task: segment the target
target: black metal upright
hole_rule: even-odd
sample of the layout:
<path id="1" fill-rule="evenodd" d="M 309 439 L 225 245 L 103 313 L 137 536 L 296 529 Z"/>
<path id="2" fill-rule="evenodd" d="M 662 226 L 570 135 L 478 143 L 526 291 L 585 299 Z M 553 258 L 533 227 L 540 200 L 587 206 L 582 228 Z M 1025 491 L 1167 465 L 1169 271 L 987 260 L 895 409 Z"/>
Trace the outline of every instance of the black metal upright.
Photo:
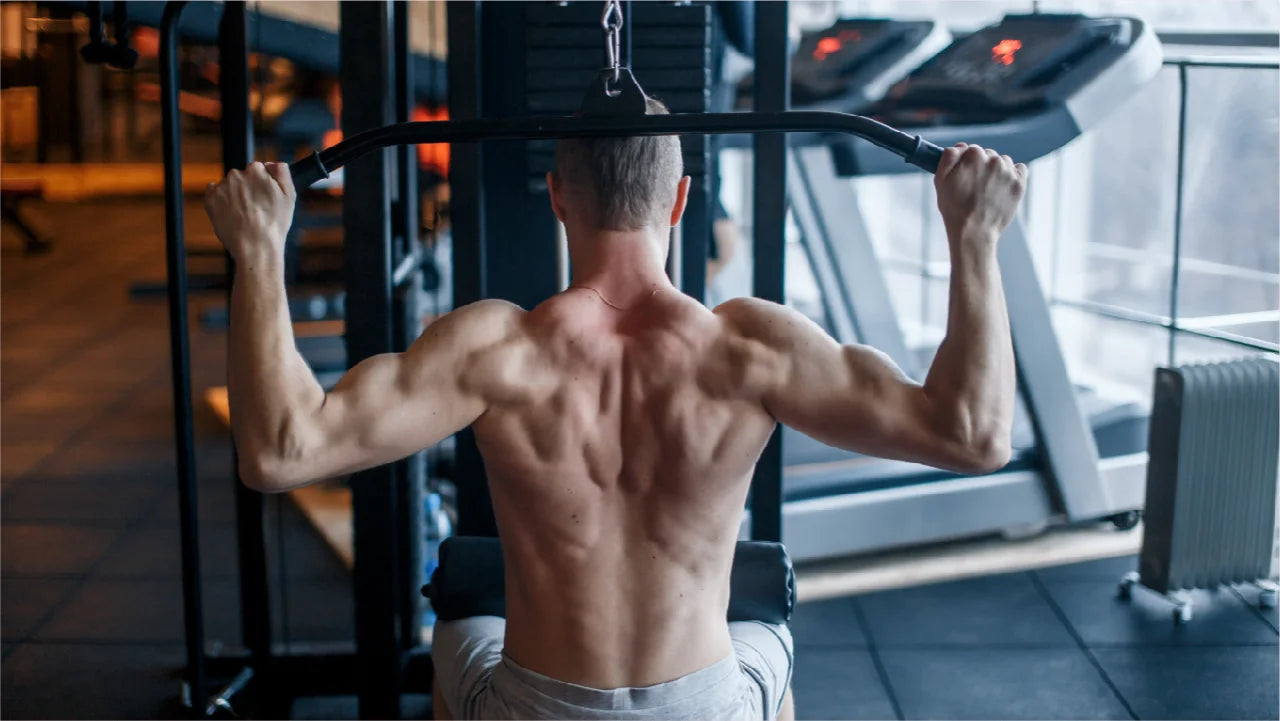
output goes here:
<path id="1" fill-rule="evenodd" d="M 395 467 L 386 465 L 351 476 L 355 561 L 354 578 L 356 646 L 359 658 L 359 711 L 361 718 L 398 718 L 402 678 L 401 647 L 397 622 L 399 565 Z M 391 213 L 392 175 L 396 162 L 394 150 L 384 149 L 362 157 L 345 167 L 343 214 L 346 297 L 346 345 L 350 364 L 396 349 L 393 334 L 393 270 Z M 342 2 L 340 10 L 341 87 L 343 100 L 342 129 L 346 136 L 392 123 L 395 93 L 391 83 L 393 70 L 391 61 L 393 9 L 390 0 L 371 2 Z"/>
<path id="2" fill-rule="evenodd" d="M 765 134 L 753 136 L 753 294 L 757 297 L 780 303 L 784 302 L 786 194 L 786 134 Z M 790 92 L 790 54 L 788 44 L 788 4 L 784 2 L 764 2 L 755 7 L 755 112 L 778 112 L 788 110 Z M 751 537 L 757 540 L 782 541 L 782 436 L 780 428 L 776 428 L 757 464 L 751 490 Z"/>
<path id="3" fill-rule="evenodd" d="M 529 141 L 516 140 L 486 143 L 481 166 L 483 191 L 490 202 L 485 203 L 485 266 L 488 297 L 505 299 L 529 310 L 557 292 L 557 242 L 553 231 L 556 219 L 544 195 L 532 196 L 529 192 Z M 527 116 L 530 90 L 527 75 L 528 60 L 523 39 L 528 31 L 528 14 L 537 4 L 514 2 L 480 2 L 480 49 L 479 82 L 482 118 Z"/>
<path id="4" fill-rule="evenodd" d="M 485 146 L 480 143 L 453 144 L 450 149 L 450 217 L 452 236 L 454 306 L 458 307 L 484 298 L 486 294 L 484 212 L 484 193 L 479 181 L 480 166 Z M 484 63 L 478 52 L 480 40 L 480 18 L 479 3 L 467 0 L 456 0 L 448 4 L 446 13 L 449 52 L 447 86 L 450 120 L 475 119 L 481 117 L 480 72 Z"/>
<path id="5" fill-rule="evenodd" d="M 485 189 L 481 182 L 485 158 L 496 149 L 481 143 L 452 144 L 450 152 L 450 172 L 454 307 L 459 307 L 488 297 L 488 258 Z M 480 51 L 482 19 L 480 3 L 458 0 L 447 4 L 449 114 L 451 119 L 462 120 L 483 117 L 481 78 L 488 64 Z M 456 435 L 455 472 L 457 483 L 458 534 L 496 536 L 496 524 L 486 483 L 483 462 L 475 442 L 473 431 L 467 428 Z"/>
<path id="6" fill-rule="evenodd" d="M 406 145 L 396 149 L 396 175 L 394 187 L 391 226 L 395 246 L 392 252 L 397 268 L 409 268 L 394 292 L 394 350 L 405 351 L 416 338 L 422 314 L 419 300 L 422 281 L 419 234 L 419 200 L 416 146 Z M 399 594 L 400 636 L 405 647 L 414 645 L 413 639 L 420 637 L 422 600 L 419 588 L 425 582 L 422 557 L 423 512 L 422 508 L 426 477 L 425 454 L 419 453 L 395 464 L 400 557 L 400 583 Z M 414 81 L 409 32 L 410 3 L 406 0 L 394 0 L 392 18 L 394 97 L 394 114 L 396 122 L 406 122 L 412 119 L 414 103 Z"/>
<path id="7" fill-rule="evenodd" d="M 232 480 L 235 487 L 236 522 L 237 526 L 242 638 L 256 668 L 262 669 L 268 664 L 271 653 L 271 621 L 265 534 L 264 500 L 262 495 L 239 482 L 233 447 Z M 249 99 L 247 8 L 245 2 L 226 2 L 219 28 L 219 89 L 222 112 L 221 119 L 222 155 L 224 170 L 243 169 L 253 161 L 253 122 Z M 235 270 L 229 256 L 227 262 L 228 289 Z"/>
<path id="8" fill-rule="evenodd" d="M 417 245 L 419 227 L 416 146 L 406 145 L 396 149 L 396 180 L 393 190 L 392 236 L 396 239 L 395 258 L 396 263 L 412 253 Z M 394 122 L 407 122 L 411 120 L 414 106 L 413 66 L 410 60 L 409 16 L 410 4 L 407 0 L 394 0 L 391 18 L 392 49 L 393 103 Z"/>
<path id="9" fill-rule="evenodd" d="M 708 136 L 685 135 L 681 138 L 686 158 L 694 154 L 700 155 L 700 163 L 686 170 L 690 177 L 690 184 L 684 216 L 681 223 L 680 270 L 679 286 L 682 291 L 700 302 L 705 302 L 707 278 L 706 271 L 712 237 L 712 210 L 719 199 L 712 196 L 713 189 L 711 179 L 715 173 L 718 160 L 712 138 Z M 709 112 L 712 108 L 711 90 L 720 79 L 711 77 L 713 62 L 711 56 L 712 7 L 708 4 L 698 8 L 702 13 L 701 23 L 703 52 L 697 66 L 683 69 L 690 77 L 698 77 L 697 87 L 698 101 L 690 106 L 672 108 L 673 112 Z M 662 68 L 650 68 L 640 63 L 632 63 L 640 77 L 663 76 Z M 640 29 L 643 16 L 637 17 L 631 13 L 632 8 L 628 2 L 628 18 L 634 19 L 628 41 Z M 655 14 L 650 7 L 645 7 L 643 12 Z M 653 65 L 654 58 L 649 55 L 646 59 Z M 636 3 L 636 10 L 640 11 L 640 4 Z"/>
<path id="10" fill-rule="evenodd" d="M 208 690 L 204 657 L 204 634 L 198 534 L 197 485 L 194 446 L 184 231 L 178 72 L 178 25 L 185 2 L 171 2 L 166 5 L 161 23 L 159 52 L 165 192 L 166 252 L 172 385 L 179 505 L 179 521 L 182 562 L 183 614 L 186 657 L 186 675 L 187 693 L 194 707 L 200 708 Z"/>

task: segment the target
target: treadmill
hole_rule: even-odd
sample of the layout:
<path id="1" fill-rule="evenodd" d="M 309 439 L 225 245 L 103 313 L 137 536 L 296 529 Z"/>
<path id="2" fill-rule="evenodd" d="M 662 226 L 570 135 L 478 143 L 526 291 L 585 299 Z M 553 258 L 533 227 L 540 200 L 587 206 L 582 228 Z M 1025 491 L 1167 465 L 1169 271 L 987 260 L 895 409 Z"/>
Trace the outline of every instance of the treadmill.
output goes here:
<path id="1" fill-rule="evenodd" d="M 844 18 L 824 30 L 803 34 L 791 62 L 791 105 L 798 108 L 844 112 L 857 112 L 883 96 L 891 86 L 948 45 L 952 38 L 945 26 L 933 21 L 902 21 L 886 19 Z M 736 99 L 737 109 L 750 110 L 753 102 L 753 78 L 749 74 L 738 84 Z"/>
<path id="2" fill-rule="evenodd" d="M 1021 223 L 1016 219 L 1002 238 L 998 251 L 1009 309 L 1019 385 L 1011 462 L 997 473 L 970 477 L 920 465 L 866 457 L 827 446 L 784 427 L 783 539 L 794 559 L 807 560 L 993 533 L 1025 533 L 1056 524 L 1111 520 L 1122 528 L 1135 524 L 1144 499 L 1147 416 L 1137 404 L 1116 404 L 1071 384 Z M 1092 126 L 1157 75 L 1163 55 L 1153 31 L 1138 19 L 1035 14 L 1013 15 L 956 41 L 891 86 L 878 101 L 835 108 L 870 116 L 946 147 L 962 140 L 993 148 L 1025 163 L 1052 153 Z M 788 163 L 791 208 L 822 297 L 825 326 L 841 342 L 863 342 L 884 351 L 912 377 L 922 378 L 921 364 L 903 337 L 849 178 L 914 171 L 900 159 L 862 140 L 793 134 Z"/>

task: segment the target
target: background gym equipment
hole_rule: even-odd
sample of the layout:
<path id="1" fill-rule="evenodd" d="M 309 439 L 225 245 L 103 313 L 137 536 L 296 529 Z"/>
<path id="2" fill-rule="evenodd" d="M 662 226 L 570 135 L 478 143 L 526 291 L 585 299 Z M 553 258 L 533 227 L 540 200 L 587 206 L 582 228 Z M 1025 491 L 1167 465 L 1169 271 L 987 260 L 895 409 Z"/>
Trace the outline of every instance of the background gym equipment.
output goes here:
<path id="1" fill-rule="evenodd" d="M 939 23 L 930 20 L 906 21 L 882 19 L 842 18 L 828 29 L 803 35 L 792 60 L 791 103 L 798 108 L 835 110 L 841 112 L 858 112 L 883 97 L 892 85 L 949 44 L 951 33 Z M 737 86 L 738 107 L 749 108 L 753 89 L 752 77 L 748 74 Z"/>
<path id="2" fill-rule="evenodd" d="M 393 580 L 397 571 L 394 539 L 383 537 L 393 552 L 378 557 L 376 564 L 356 563 L 358 616 L 360 637 L 355 653 L 281 653 L 272 646 L 272 617 L 266 558 L 263 497 L 236 482 L 236 509 L 244 654 L 213 654 L 206 652 L 201 591 L 188 326 L 185 244 L 183 239 L 180 130 L 177 103 L 177 50 L 179 24 L 186 2 L 167 3 L 161 25 L 161 79 L 164 138 L 167 258 L 176 445 L 178 458 L 185 633 L 187 657 L 184 694 L 189 706 L 205 715 L 227 711 L 247 698 L 270 715 L 283 715 L 294 695 L 361 692 L 364 716 L 397 717 L 404 678 L 425 684 L 407 689 L 428 690 L 431 676 L 428 658 L 419 644 L 406 638 L 402 643 L 418 652 L 388 654 L 383 631 L 392 632 L 391 644 L 400 647 L 400 631 L 410 626 L 377 626 L 378 640 L 370 641 L 370 622 L 378 624 L 397 615 L 416 616 L 416 594 L 381 596 L 381 588 L 367 581 L 370 574 Z M 226 3 L 219 21 L 223 152 L 226 168 L 242 168 L 253 160 L 247 53 L 246 9 L 244 3 Z M 393 87 L 384 73 L 377 88 L 380 106 L 385 93 L 397 98 L 406 118 L 410 95 L 406 18 L 407 4 L 344 5 L 341 37 L 347 58 L 362 55 L 369 27 L 382 29 L 381 52 L 388 59 L 394 31 L 403 83 Z M 388 500 L 397 488 L 421 488 L 405 479 L 421 466 L 419 458 L 397 464 L 402 484 L 397 487 L 389 469 L 359 487 Z M 390 687 L 367 673 L 371 656 L 396 664 Z M 418 228 L 406 215 L 416 208 L 407 202 L 399 219 L 403 247 L 411 243 L 407 228 Z M 416 309 L 401 307 L 402 339 L 417 326 Z M 399 516 L 384 505 L 377 527 L 396 528 Z M 391 310 L 384 307 L 376 322 L 390 343 Z M 402 197 L 413 197 L 413 173 L 400 173 Z M 356 531 L 363 550 L 366 537 L 378 533 L 361 521 Z M 403 288 L 420 282 L 420 269 L 402 280 Z M 369 328 L 347 328 L 348 339 L 375 328 L 372 321 Z M 385 233 L 380 240 L 385 251 L 390 252 L 390 239 Z M 346 110 L 354 114 L 361 108 L 350 102 Z M 358 226 L 365 233 L 382 225 Z M 372 711 L 368 699 L 381 703 Z M 348 256 L 354 244 L 346 243 Z"/>
<path id="3" fill-rule="evenodd" d="M 866 110 L 873 117 L 891 118 L 902 128 L 928 128 L 930 136 L 944 146 L 967 141 L 996 149 L 1026 163 L 1056 150 L 1098 122 L 1155 75 L 1161 65 L 1162 51 L 1154 32 L 1137 18 L 1115 17 L 1098 18 L 1066 14 L 1010 15 L 955 42 L 891 88 L 888 95 Z M 833 155 L 840 175 L 855 176 L 901 172 L 876 149 L 855 139 L 833 146 Z"/>
<path id="4" fill-rule="evenodd" d="M 296 219 L 287 241 L 287 274 L 292 318 L 300 322 L 341 319 L 342 247 L 311 237 L 327 228 L 340 228 L 340 219 L 331 209 L 327 198 L 299 198 Z M 337 34 L 329 29 L 280 17 L 250 3 L 246 11 L 246 51 L 263 53 L 289 59 L 299 70 L 321 74 L 336 74 L 340 69 Z M 326 108 L 321 111 L 327 118 L 320 120 L 314 103 L 303 103 L 282 115 L 274 128 L 255 127 L 255 142 L 279 145 L 280 152 L 288 151 L 302 139 L 315 140 L 301 125 L 313 131 L 316 123 L 327 121 L 326 130 L 337 126 Z M 444 62 L 424 54 L 412 52 L 407 60 L 413 77 L 413 100 L 439 107 L 447 101 Z M 189 249 L 189 289 L 222 292 L 229 286 L 224 253 L 220 247 Z M 184 11 L 178 32 L 191 43 L 218 43 L 221 6 L 196 3 Z M 126 5 L 133 6 L 127 21 L 133 25 L 160 26 L 163 2 L 105 3 L 72 1 L 67 6 L 83 6 L 92 19 L 95 9 L 103 19 L 113 21 Z M 323 341 L 313 335 L 303 353 L 318 372 L 329 373 L 345 368 L 341 337 Z M 141 299 L 165 295 L 165 281 L 143 280 L 131 285 L 131 296 Z M 201 321 L 212 326 L 226 326 L 226 308 L 204 308 Z"/>

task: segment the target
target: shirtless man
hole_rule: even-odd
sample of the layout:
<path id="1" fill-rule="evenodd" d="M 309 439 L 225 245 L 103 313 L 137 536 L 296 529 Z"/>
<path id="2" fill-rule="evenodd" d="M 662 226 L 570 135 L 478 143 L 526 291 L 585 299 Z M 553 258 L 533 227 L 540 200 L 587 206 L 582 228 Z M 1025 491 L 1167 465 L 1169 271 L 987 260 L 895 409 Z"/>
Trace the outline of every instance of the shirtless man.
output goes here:
<path id="1" fill-rule="evenodd" d="M 394 461 L 472 425 L 486 465 L 506 560 L 507 620 L 486 617 L 438 625 L 434 645 L 437 718 L 791 718 L 792 645 L 786 627 L 726 623 L 731 560 L 754 464 L 778 421 L 837 447 L 973 473 L 996 470 L 1008 459 L 1014 391 L 1014 363 L 996 254 L 997 239 L 1013 216 L 1025 185 L 1026 168 L 977 145 L 946 150 L 934 182 L 953 257 L 948 331 L 923 386 L 910 381 L 881 354 L 864 346 L 841 346 L 800 313 L 749 297 L 730 301 L 712 311 L 674 289 L 663 272 L 670 228 L 680 220 L 688 190 L 677 137 L 561 141 L 549 183 L 554 211 L 566 227 L 574 275 L 572 287 L 528 311 L 498 299 L 477 302 L 439 318 L 406 352 L 365 359 L 326 394 L 295 349 L 285 295 L 282 250 L 296 195 L 286 165 L 255 164 L 210 188 L 206 204 L 217 235 L 238 263 L 231 309 L 230 402 L 243 480 L 251 488 L 270 493 Z"/>

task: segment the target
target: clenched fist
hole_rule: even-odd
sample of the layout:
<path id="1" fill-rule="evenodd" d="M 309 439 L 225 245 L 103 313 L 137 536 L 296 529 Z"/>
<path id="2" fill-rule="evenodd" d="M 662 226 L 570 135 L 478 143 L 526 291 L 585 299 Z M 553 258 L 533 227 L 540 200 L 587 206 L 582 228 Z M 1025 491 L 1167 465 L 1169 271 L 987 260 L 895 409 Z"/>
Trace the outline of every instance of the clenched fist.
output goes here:
<path id="1" fill-rule="evenodd" d="M 218 239 L 237 263 L 260 259 L 269 260 L 282 258 L 285 238 L 292 221 L 296 194 L 287 164 L 254 162 L 242 171 L 232 169 L 220 183 L 210 184 L 205 197 L 205 207 Z"/>
<path id="2" fill-rule="evenodd" d="M 978 146 L 960 143 L 944 151 L 934 179 L 938 205 L 949 237 L 954 242 L 994 242 L 1013 219 L 1026 187 L 1027 170 L 1024 164 L 1014 164 L 1010 157 Z"/>

